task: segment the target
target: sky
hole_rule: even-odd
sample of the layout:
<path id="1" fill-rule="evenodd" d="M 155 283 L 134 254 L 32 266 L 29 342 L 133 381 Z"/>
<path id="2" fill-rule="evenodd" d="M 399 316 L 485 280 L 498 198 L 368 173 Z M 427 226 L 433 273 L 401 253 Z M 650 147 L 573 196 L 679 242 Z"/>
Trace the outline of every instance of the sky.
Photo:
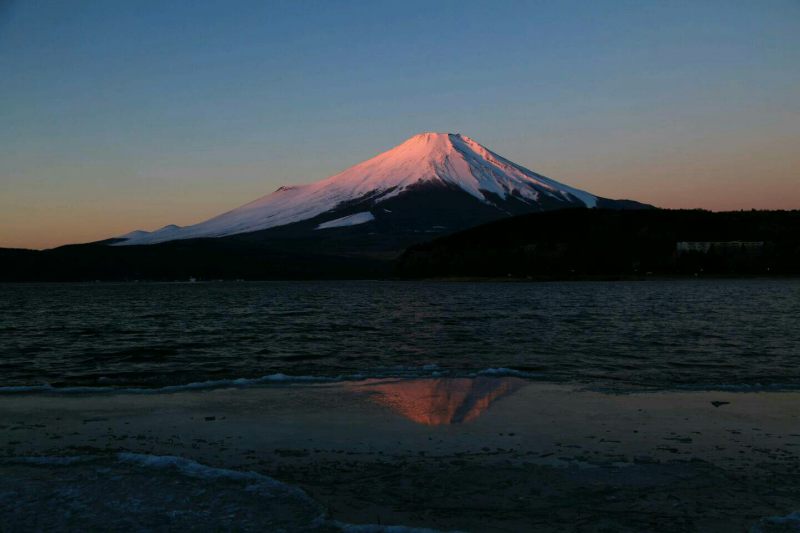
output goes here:
<path id="1" fill-rule="evenodd" d="M 101 239 L 137 230 L 195 223 L 274 191 L 279 185 L 315 182 L 384 151 L 421 131 L 461 132 L 515 162 L 554 179 L 605 197 L 634 199 L 667 208 L 746 209 L 800 209 L 800 4 L 799 0 L 585 1 L 283 1 L 112 1 L 0 0 L 0 247 L 42 248 Z"/>

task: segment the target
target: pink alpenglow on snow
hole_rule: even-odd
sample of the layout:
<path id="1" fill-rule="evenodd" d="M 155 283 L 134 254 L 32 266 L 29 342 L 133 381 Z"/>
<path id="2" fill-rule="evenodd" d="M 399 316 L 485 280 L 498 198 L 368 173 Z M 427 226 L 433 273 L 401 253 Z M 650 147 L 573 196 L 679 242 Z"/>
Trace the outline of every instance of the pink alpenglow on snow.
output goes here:
<path id="1" fill-rule="evenodd" d="M 587 207 L 597 207 L 598 197 L 535 173 L 500 156 L 465 135 L 449 133 L 420 133 L 389 150 L 331 177 L 306 185 L 282 187 L 266 196 L 200 223 L 184 227 L 170 226 L 152 232 L 136 231 L 123 236 L 118 245 L 149 244 L 173 240 L 204 237 L 220 237 L 272 228 L 310 219 L 348 204 L 368 198 L 375 205 L 398 196 L 419 185 L 442 185 L 460 189 L 481 202 L 493 205 L 493 199 L 514 198 L 533 205 L 546 196 L 549 200 Z M 375 218 L 368 212 L 361 212 L 318 224 L 314 229 L 322 229 L 363 224 Z"/>

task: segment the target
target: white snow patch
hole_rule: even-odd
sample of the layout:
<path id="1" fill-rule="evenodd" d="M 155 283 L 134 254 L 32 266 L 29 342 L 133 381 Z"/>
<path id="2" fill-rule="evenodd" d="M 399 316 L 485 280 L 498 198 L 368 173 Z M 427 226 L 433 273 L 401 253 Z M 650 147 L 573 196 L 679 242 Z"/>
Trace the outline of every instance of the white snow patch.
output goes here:
<path id="1" fill-rule="evenodd" d="M 121 452 L 117 454 L 118 460 L 152 468 L 175 469 L 188 476 L 198 478 L 215 479 L 224 478 L 238 480 L 255 481 L 271 487 L 297 493 L 307 497 L 300 489 L 285 484 L 265 475 L 250 471 L 241 471 L 211 467 L 186 458 L 174 456 L 164 456 L 125 452 Z"/>
<path id="2" fill-rule="evenodd" d="M 537 375 L 533 373 L 516 370 L 503 367 L 496 368 L 486 368 L 474 374 L 480 376 L 505 377 L 510 376 L 528 378 L 536 377 Z"/>
<path id="3" fill-rule="evenodd" d="M 375 220 L 375 218 L 371 212 L 367 211 L 368 212 L 362 212 L 325 222 L 318 225 L 315 229 L 318 230 L 338 227 L 353 226 L 369 222 Z"/>

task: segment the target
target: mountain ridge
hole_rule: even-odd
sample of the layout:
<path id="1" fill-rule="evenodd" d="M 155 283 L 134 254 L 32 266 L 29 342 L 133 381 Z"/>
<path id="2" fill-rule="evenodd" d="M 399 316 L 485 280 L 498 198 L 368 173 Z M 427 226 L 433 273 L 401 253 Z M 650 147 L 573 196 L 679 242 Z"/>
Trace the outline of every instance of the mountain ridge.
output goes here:
<path id="1" fill-rule="evenodd" d="M 451 192 L 450 204 L 465 204 L 464 199 L 455 199 L 455 194 L 468 195 L 475 201 L 466 210 L 478 213 L 473 223 L 441 216 L 439 221 L 434 210 L 421 217 L 429 227 L 441 227 L 443 232 L 454 231 L 489 220 L 522 213 L 565 207 L 651 207 L 637 202 L 609 200 L 546 177 L 514 163 L 490 150 L 471 138 L 457 133 L 424 132 L 413 136 L 397 146 L 322 180 L 303 185 L 283 186 L 267 195 L 199 223 L 182 227 L 169 225 L 152 232 L 137 230 L 117 238 L 113 245 L 152 244 L 174 240 L 211 237 L 223 237 L 272 229 L 315 220 L 309 232 L 338 227 L 333 221 L 349 217 L 348 224 L 380 224 L 378 219 L 393 218 L 389 203 L 400 209 L 413 210 L 425 200 L 418 198 L 420 191 L 443 190 Z M 397 202 L 398 197 L 410 200 L 403 205 Z M 487 214 L 486 206 L 495 213 Z"/>

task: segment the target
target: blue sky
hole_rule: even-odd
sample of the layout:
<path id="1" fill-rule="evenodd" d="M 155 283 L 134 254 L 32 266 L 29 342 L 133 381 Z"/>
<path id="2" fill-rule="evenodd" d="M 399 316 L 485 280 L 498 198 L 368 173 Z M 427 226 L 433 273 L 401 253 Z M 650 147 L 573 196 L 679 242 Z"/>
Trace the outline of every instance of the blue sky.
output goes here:
<path id="1" fill-rule="evenodd" d="M 0 246 L 43 246 L 101 238 L 138 228 L 151 229 L 169 223 L 190 224 L 268 193 L 280 185 L 318 180 L 385 150 L 422 131 L 462 132 L 516 162 L 553 178 L 603 196 L 633 198 L 668 207 L 745 208 L 800 207 L 800 1 L 589 2 L 346 1 L 234 2 L 0 1 Z"/>

